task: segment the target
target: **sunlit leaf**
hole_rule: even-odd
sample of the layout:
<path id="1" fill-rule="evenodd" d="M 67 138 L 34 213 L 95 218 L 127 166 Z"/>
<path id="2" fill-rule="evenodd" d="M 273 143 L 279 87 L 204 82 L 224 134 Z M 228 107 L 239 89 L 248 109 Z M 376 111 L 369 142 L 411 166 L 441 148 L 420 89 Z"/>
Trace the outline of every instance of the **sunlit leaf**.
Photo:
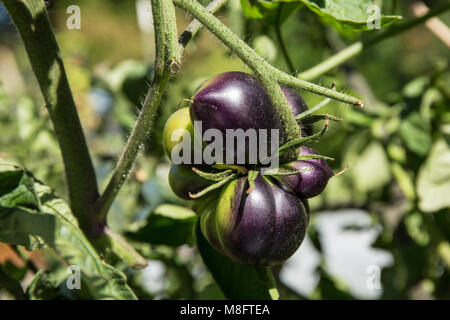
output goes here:
<path id="1" fill-rule="evenodd" d="M 122 272 L 102 262 L 100 257 L 79 228 L 75 218 L 72 214 L 68 205 L 54 194 L 51 189 L 35 179 L 30 173 L 23 169 L 0 160 L 0 213 L 0 241 L 15 245 L 22 245 L 30 249 L 50 247 L 69 265 L 75 265 L 79 267 L 84 281 L 92 298 L 99 299 L 136 299 L 135 295 L 126 284 L 126 279 Z"/>
<path id="2" fill-rule="evenodd" d="M 424 118 L 417 112 L 411 112 L 402 122 L 400 128 L 400 135 L 405 143 L 408 149 L 413 152 L 421 156 L 426 155 L 432 143 L 431 138 L 431 127 L 430 123 L 428 119 Z"/>
<path id="3" fill-rule="evenodd" d="M 356 31 L 365 31 L 372 30 L 376 28 L 386 28 L 402 18 L 401 17 L 381 14 L 381 8 L 375 4 L 374 0 L 327 0 L 323 1 L 303 0 L 272 0 L 274 1 L 262 0 L 253 1 L 247 0 L 241 0 L 244 14 L 247 18 L 263 20 L 270 23 L 274 23 L 274 17 L 281 1 L 290 7 L 288 12 L 292 12 L 303 4 L 310 10 L 320 17 L 324 22 L 339 30 Z"/>
<path id="4" fill-rule="evenodd" d="M 288 2 L 290 1 L 282 1 L 286 2 L 282 11 L 279 14 L 278 10 L 280 3 L 280 1 L 245 0 L 241 0 L 242 7 L 244 16 L 249 19 L 260 20 L 264 22 L 272 25 L 276 24 L 279 18 L 280 23 L 284 22 L 288 17 L 300 8 L 302 4 L 296 1 Z"/>

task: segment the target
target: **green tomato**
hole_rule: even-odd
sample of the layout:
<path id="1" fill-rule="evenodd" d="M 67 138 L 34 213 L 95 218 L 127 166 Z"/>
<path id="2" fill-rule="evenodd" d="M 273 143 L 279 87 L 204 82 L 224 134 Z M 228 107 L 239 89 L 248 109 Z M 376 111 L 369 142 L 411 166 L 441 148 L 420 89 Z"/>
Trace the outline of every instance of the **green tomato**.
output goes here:
<path id="1" fill-rule="evenodd" d="M 183 136 L 179 133 L 183 131 L 177 132 L 175 131 L 179 129 L 188 131 L 190 134 L 192 151 L 194 144 L 194 127 L 189 114 L 189 108 L 185 107 L 178 110 L 171 115 L 168 119 L 164 127 L 163 132 L 163 146 L 167 156 L 171 159 L 172 150 L 183 140 Z M 173 139 L 173 135 L 176 137 L 176 139 Z"/>

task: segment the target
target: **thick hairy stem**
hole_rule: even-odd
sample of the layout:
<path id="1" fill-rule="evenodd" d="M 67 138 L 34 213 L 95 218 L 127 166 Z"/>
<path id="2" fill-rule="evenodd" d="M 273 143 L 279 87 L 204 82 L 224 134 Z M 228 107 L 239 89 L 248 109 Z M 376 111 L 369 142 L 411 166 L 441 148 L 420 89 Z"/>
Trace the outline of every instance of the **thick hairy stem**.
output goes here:
<path id="1" fill-rule="evenodd" d="M 167 48 L 171 44 L 167 41 L 165 29 L 164 8 L 162 4 L 162 0 L 152 0 L 152 8 L 155 30 L 156 53 L 155 70 L 152 85 L 147 94 L 137 121 L 128 140 L 124 150 L 121 155 L 119 161 L 107 186 L 96 205 L 97 213 L 104 219 L 121 187 L 125 182 L 144 140 L 151 130 L 154 118 L 166 86 L 170 77 L 170 62 L 168 63 L 168 54 L 177 48 L 178 52 L 178 57 L 182 55 L 184 49 L 193 36 L 197 34 L 201 26 L 198 21 L 194 21 L 189 25 L 187 29 L 178 39 L 178 46 Z M 225 4 L 226 0 L 214 0 L 208 7 L 211 12 L 216 12 Z M 173 30 L 175 21 L 172 19 L 170 28 Z"/>
<path id="2" fill-rule="evenodd" d="M 10 14 L 22 38 L 34 73 L 37 79 L 53 124 L 62 154 L 69 191 L 70 203 L 74 214 L 78 219 L 83 230 L 89 237 L 93 236 L 95 225 L 92 206 L 98 197 L 98 193 L 96 177 L 85 139 L 65 71 L 61 56 L 43 1 L 29 0 L 3 0 L 4 5 Z"/>
<path id="3" fill-rule="evenodd" d="M 175 0 L 174 3 L 178 6 L 186 10 L 190 13 L 215 35 L 228 47 L 240 57 L 256 74 L 266 88 L 273 101 L 275 107 L 281 119 L 285 125 L 285 131 L 280 133 L 282 141 L 286 142 L 300 137 L 300 131 L 287 102 L 276 80 L 273 76 L 270 65 L 250 47 L 214 16 L 211 14 L 195 1 L 191 0 Z"/>
<path id="4" fill-rule="evenodd" d="M 154 118 L 170 76 L 169 66 L 167 64 L 166 53 L 170 51 L 166 46 L 170 44 L 167 42 L 164 15 L 163 0 L 152 0 L 152 9 L 155 32 L 156 54 L 155 69 L 152 84 L 147 94 L 136 123 L 129 138 L 111 178 L 105 190 L 98 201 L 97 207 L 100 216 L 104 219 L 116 196 L 127 177 L 148 133 L 152 130 Z"/>
<path id="5" fill-rule="evenodd" d="M 220 21 L 215 17 L 207 12 L 203 7 L 193 0 L 174 0 L 175 5 L 179 6 L 189 12 L 207 28 L 230 49 L 240 57 L 250 68 L 254 70 L 257 75 L 262 74 L 267 79 L 311 92 L 317 94 L 325 96 L 346 103 L 357 105 L 363 104 L 359 99 L 306 81 L 293 77 L 277 69 L 268 63 L 243 41 L 237 36 Z M 285 105 L 283 101 L 276 101 L 279 106 Z M 281 109 L 281 114 L 285 113 Z"/>
<path id="6" fill-rule="evenodd" d="M 326 73 L 336 67 L 340 65 L 376 44 L 386 39 L 393 37 L 422 23 L 434 16 L 441 14 L 450 8 L 450 3 L 443 3 L 432 8 L 428 13 L 421 17 L 398 23 L 387 29 L 367 38 L 367 39 L 359 41 L 353 44 L 315 66 L 299 74 L 298 77 L 304 80 L 312 80 Z"/>
<path id="7" fill-rule="evenodd" d="M 168 43 L 166 47 L 167 51 L 167 58 L 170 67 L 170 71 L 174 74 L 177 73 L 179 66 L 181 57 L 179 47 L 177 30 L 176 21 L 175 8 L 172 0 L 162 1 L 164 12 L 165 25 L 166 35 L 166 40 Z"/>

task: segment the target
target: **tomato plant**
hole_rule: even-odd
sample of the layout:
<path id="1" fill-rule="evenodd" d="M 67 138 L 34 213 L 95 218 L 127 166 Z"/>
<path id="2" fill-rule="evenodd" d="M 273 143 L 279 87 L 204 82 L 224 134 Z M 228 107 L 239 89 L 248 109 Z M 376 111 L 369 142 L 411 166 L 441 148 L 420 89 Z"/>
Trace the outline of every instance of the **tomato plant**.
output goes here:
<path id="1" fill-rule="evenodd" d="M 448 1 L 412 2 L 359 0 L 352 1 L 264 0 L 154 0 L 130 2 L 80 0 L 75 7 L 70 1 L 2 0 L 0 14 L 0 128 L 0 299 L 348 299 L 372 297 L 390 299 L 449 299 L 450 268 L 449 199 L 450 185 L 448 33 Z M 333 259 L 353 251 L 359 241 L 352 241 L 352 250 L 329 252 L 334 245 L 343 247 L 326 223 L 343 211 L 357 210 L 368 224 L 354 220 L 339 228 L 338 235 L 371 232 L 370 246 L 389 256 L 391 263 L 345 260 L 352 276 L 345 287 Z M 312 261 L 311 250 L 318 256 L 310 276 L 314 288 L 303 292 L 286 274 L 295 270 L 298 258 Z M 367 286 L 367 270 L 380 270 L 370 276 L 372 286 L 383 290 L 360 292 L 353 285 Z"/>

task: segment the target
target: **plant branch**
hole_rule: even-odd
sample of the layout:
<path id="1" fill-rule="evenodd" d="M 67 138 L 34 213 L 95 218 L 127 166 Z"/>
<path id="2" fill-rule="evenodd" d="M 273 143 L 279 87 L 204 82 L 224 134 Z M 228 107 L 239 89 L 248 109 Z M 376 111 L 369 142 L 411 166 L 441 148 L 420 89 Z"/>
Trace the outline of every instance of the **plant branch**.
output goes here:
<path id="1" fill-rule="evenodd" d="M 295 118 L 297 121 L 309 116 L 315 112 L 328 104 L 331 100 L 330 98 L 327 98 L 315 106 L 295 116 Z M 335 88 L 335 84 L 333 82 L 333 88 Z"/>
<path id="2" fill-rule="evenodd" d="M 322 62 L 311 68 L 299 74 L 298 77 L 305 80 L 312 80 L 324 74 L 354 57 L 371 47 L 386 39 L 390 38 L 421 24 L 430 18 L 440 14 L 450 9 L 450 3 L 446 2 L 436 6 L 428 11 L 428 13 L 420 17 L 396 24 L 389 28 L 374 35 L 367 38 L 367 39 L 356 42 Z"/>
<path id="3" fill-rule="evenodd" d="M 266 89 L 271 98 L 275 108 L 285 126 L 280 133 L 280 138 L 283 144 L 290 140 L 300 138 L 301 133 L 281 89 L 269 68 L 273 68 L 260 56 L 251 48 L 213 15 L 195 1 L 191 0 L 175 0 L 174 4 L 189 12 L 207 28 L 228 47 L 234 51 L 255 73 Z M 288 156 L 295 157 L 294 151 L 291 155 L 286 155 L 286 161 Z"/>
<path id="4" fill-rule="evenodd" d="M 284 5 L 284 3 L 280 3 L 279 7 L 277 10 L 275 29 L 276 36 L 286 63 L 291 73 L 291 74 L 295 74 L 296 70 L 287 50 L 281 31 L 281 15 Z"/>
<path id="5" fill-rule="evenodd" d="M 255 73 L 265 87 L 272 100 L 274 106 L 284 125 L 283 131 L 280 133 L 281 143 L 283 144 L 289 141 L 299 139 L 301 135 L 299 128 L 295 120 L 284 95 L 283 94 L 278 83 L 303 89 L 319 94 L 327 96 L 340 101 L 355 104 L 362 104 L 362 102 L 358 99 L 336 91 L 313 84 L 289 75 L 275 68 L 267 62 L 250 47 L 229 29 L 223 23 L 194 0 L 174 0 L 175 5 L 179 6 L 188 12 L 204 25 L 208 29 L 230 49 L 240 57 Z M 283 162 L 295 159 L 296 155 L 296 150 L 291 150 L 290 152 L 283 155 Z"/>
<path id="6" fill-rule="evenodd" d="M 106 226 L 104 230 L 103 237 L 99 238 L 96 244 L 102 247 L 104 251 L 110 250 L 126 263 L 126 264 L 134 269 L 142 269 L 148 266 L 147 260 L 143 257 L 128 243 L 124 237 Z"/>
<path id="7" fill-rule="evenodd" d="M 172 74 L 176 74 L 178 70 L 180 62 L 180 53 L 178 39 L 176 21 L 175 8 L 173 2 L 170 0 L 166 1 L 162 1 L 163 9 L 164 14 L 163 14 L 165 26 L 166 34 L 166 40 L 168 43 L 166 47 L 167 53 L 167 58 Z"/>
<path id="8" fill-rule="evenodd" d="M 203 7 L 193 0 L 174 0 L 174 4 L 189 12 L 207 28 L 230 49 L 235 53 L 259 76 L 264 75 L 260 80 L 269 79 L 273 82 L 278 82 L 282 84 L 294 87 L 331 98 L 346 103 L 357 105 L 363 104 L 359 99 L 340 92 L 335 91 L 297 78 L 289 75 L 277 69 L 268 63 L 243 41 L 237 36 L 218 19 L 206 11 Z M 280 105 L 287 106 L 283 103 L 284 97 L 280 99 L 277 93 L 277 97 L 271 95 L 280 109 L 280 115 L 286 116 L 287 110 Z M 288 126 L 290 121 L 287 121 Z"/>
<path id="9" fill-rule="evenodd" d="M 166 28 L 176 29 L 174 18 L 169 19 L 169 27 L 164 17 L 164 8 L 161 0 L 152 0 L 152 10 L 155 28 L 156 56 L 154 77 L 152 81 L 152 85 L 147 94 L 137 121 L 134 127 L 111 178 L 96 205 L 97 213 L 104 219 L 121 187 L 125 182 L 144 140 L 151 131 L 155 115 L 170 76 L 171 63 L 168 59 L 169 54 L 178 50 L 178 56 L 180 57 L 189 41 L 197 34 L 201 26 L 199 22 L 195 20 L 191 22 L 186 30 L 178 39 L 178 44 L 168 42 L 166 36 Z M 212 12 L 218 11 L 226 2 L 226 0 L 215 0 L 209 4 L 207 8 Z"/>
<path id="10" fill-rule="evenodd" d="M 78 219 L 81 227 L 90 238 L 93 234 L 92 211 L 92 206 L 98 197 L 98 193 L 96 177 L 69 84 L 66 75 L 60 52 L 54 34 L 45 9 L 44 1 L 26 0 L 2 0 L 12 18 L 22 38 L 34 73 L 37 79 L 56 132 L 62 155 L 68 185 L 71 208 Z"/>
<path id="11" fill-rule="evenodd" d="M 111 178 L 110 179 L 105 190 L 101 196 L 97 204 L 98 213 L 103 220 L 106 220 L 106 215 L 121 187 L 126 180 L 145 139 L 152 128 L 157 109 L 159 105 L 170 76 L 170 72 L 166 57 L 166 53 L 170 51 L 166 46 L 170 44 L 167 40 L 166 35 L 166 28 L 164 16 L 164 6 L 161 0 L 152 0 L 152 9 L 155 32 L 156 54 L 155 69 L 151 87 L 148 92 L 145 99 L 136 123 L 129 138 Z"/>

